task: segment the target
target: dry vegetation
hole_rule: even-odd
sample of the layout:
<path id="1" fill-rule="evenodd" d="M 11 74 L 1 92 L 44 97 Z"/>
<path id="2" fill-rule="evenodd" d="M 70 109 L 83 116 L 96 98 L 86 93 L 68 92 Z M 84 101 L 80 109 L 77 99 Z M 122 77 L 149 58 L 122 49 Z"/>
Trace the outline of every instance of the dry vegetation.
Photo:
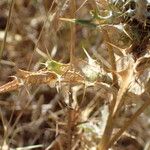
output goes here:
<path id="1" fill-rule="evenodd" d="M 150 150 L 150 122 L 149 118 L 150 114 L 149 108 L 150 102 L 150 63 L 149 40 L 150 20 L 149 3 L 145 0 L 59 0 L 0 0 L 0 86 L 0 144 L 2 150 L 21 150 L 34 149 L 38 150 L 42 149 L 49 150 Z"/>

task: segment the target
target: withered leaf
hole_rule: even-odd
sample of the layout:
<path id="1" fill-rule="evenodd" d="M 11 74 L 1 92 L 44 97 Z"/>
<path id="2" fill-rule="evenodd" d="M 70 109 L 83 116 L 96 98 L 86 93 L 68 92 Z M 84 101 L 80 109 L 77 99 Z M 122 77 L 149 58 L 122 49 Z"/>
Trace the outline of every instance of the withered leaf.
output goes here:
<path id="1" fill-rule="evenodd" d="M 133 67 L 132 63 L 127 67 L 128 68 L 119 72 L 116 73 L 121 77 L 121 81 L 120 88 L 117 95 L 116 102 L 113 112 L 113 115 L 115 115 L 118 109 L 119 108 L 121 107 L 124 101 L 123 96 L 127 90 L 132 80 L 134 71 L 133 72 Z"/>
<path id="2" fill-rule="evenodd" d="M 19 83 L 18 79 L 14 79 L 14 80 L 5 84 L 1 86 L 0 87 L 0 93 L 3 93 L 13 91 L 18 89 L 20 85 L 20 81 Z"/>

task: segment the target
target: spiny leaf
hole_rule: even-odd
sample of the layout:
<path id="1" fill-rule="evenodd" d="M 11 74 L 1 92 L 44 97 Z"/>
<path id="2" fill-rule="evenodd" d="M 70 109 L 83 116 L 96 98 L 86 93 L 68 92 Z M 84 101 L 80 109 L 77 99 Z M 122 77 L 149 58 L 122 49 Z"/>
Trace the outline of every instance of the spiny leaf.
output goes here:
<path id="1" fill-rule="evenodd" d="M 55 80 L 57 79 L 57 75 L 53 72 L 48 71 L 44 69 L 40 70 L 36 72 L 31 72 L 19 69 L 18 68 L 17 75 L 18 77 L 23 79 L 25 83 L 30 84 L 37 84 L 48 83 L 52 81 L 50 80 Z"/>
<path id="2" fill-rule="evenodd" d="M 121 83 L 120 88 L 117 95 L 116 102 L 113 112 L 113 116 L 115 115 L 118 110 L 122 105 L 124 101 L 123 96 L 127 90 L 132 80 L 134 71 L 133 68 L 133 66 L 131 62 L 128 67 L 126 67 L 128 68 L 119 72 L 116 73 L 121 77 Z"/>
<path id="3" fill-rule="evenodd" d="M 12 81 L 5 84 L 1 86 L 0 87 L 0 93 L 8 92 L 16 90 L 22 86 L 24 84 L 28 84 L 26 85 L 32 84 L 30 85 L 44 84 L 48 84 L 50 85 L 57 81 L 57 75 L 53 72 L 42 70 L 36 72 L 32 72 L 21 70 L 19 68 L 18 75 L 17 73 L 18 77 L 17 79 L 17 77 Z"/>
<path id="4" fill-rule="evenodd" d="M 45 73 L 37 74 L 33 74 L 29 75 L 25 81 L 26 83 L 31 84 L 49 84 L 53 81 L 55 80 L 56 82 L 57 78 L 57 75 L 55 73 L 49 72 L 43 72 Z"/>

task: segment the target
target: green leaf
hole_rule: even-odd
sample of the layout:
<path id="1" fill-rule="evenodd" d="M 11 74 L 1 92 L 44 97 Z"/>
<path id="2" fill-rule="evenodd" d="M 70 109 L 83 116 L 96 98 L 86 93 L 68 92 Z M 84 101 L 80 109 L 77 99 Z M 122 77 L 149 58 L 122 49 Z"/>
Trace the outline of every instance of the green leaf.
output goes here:
<path id="1" fill-rule="evenodd" d="M 49 60 L 47 61 L 46 61 L 45 65 L 49 71 L 53 71 L 57 74 L 61 75 L 62 74 L 62 70 L 61 69 L 63 65 L 63 64 L 53 60 Z"/>
<path id="2" fill-rule="evenodd" d="M 88 20 L 82 19 L 74 19 L 64 18 L 60 18 L 60 20 L 70 22 L 81 25 L 83 25 L 89 27 L 93 27 L 91 28 L 95 27 L 93 28 L 99 27 L 99 24 L 97 24 L 93 23 L 93 18 Z"/>
<path id="3" fill-rule="evenodd" d="M 66 64 L 62 63 L 52 60 L 47 60 L 45 64 L 46 68 L 50 71 L 52 71 L 58 75 L 62 75 L 70 69 L 70 64 Z"/>

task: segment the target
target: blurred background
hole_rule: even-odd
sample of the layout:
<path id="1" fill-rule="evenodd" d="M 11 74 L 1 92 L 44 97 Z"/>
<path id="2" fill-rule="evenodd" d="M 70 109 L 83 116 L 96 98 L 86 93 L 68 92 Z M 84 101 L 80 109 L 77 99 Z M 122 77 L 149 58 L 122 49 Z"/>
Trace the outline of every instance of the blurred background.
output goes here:
<path id="1" fill-rule="evenodd" d="M 98 81 L 87 87 L 79 85 L 74 86 L 71 92 L 66 86 L 62 85 L 60 93 L 59 88 L 43 84 L 30 87 L 26 84 L 21 88 L 16 91 L 0 94 L 0 144 L 2 149 L 24 149 L 77 150 L 96 150 L 102 137 L 109 113 L 110 105 L 112 101 L 112 96 L 116 96 L 121 86 L 121 82 L 115 71 L 127 68 L 127 64 L 133 61 L 135 66 L 133 69 L 136 76 L 126 91 L 125 102 L 114 124 L 114 128 L 113 135 L 124 125 L 124 121 L 128 121 L 135 112 L 149 97 L 150 90 L 149 85 L 149 61 L 149 16 L 147 15 L 149 8 L 146 0 L 146 5 L 142 6 L 145 10 L 142 17 L 140 1 L 137 3 L 133 0 L 126 1 L 122 0 L 118 1 L 108 0 L 73 0 L 75 1 L 63 0 L 0 0 L 0 47 L 3 47 L 4 36 L 6 33 L 7 20 L 11 11 L 10 23 L 7 30 L 7 36 L 0 63 L 0 86 L 14 79 L 12 76 L 16 75 L 18 69 L 21 69 L 35 72 L 44 67 L 41 65 L 49 59 L 53 59 L 66 64 L 70 62 L 72 56 L 75 58 L 74 66 L 82 70 L 86 65 L 90 68 L 88 63 L 89 59 L 83 49 L 84 46 L 94 63 L 96 61 L 99 67 L 100 73 Z M 113 150 L 148 150 L 150 141 L 149 109 L 145 112 L 141 114 L 121 137 L 111 148 Z M 72 91 L 72 96 L 76 101 L 75 106 L 73 102 L 71 109 L 67 107 L 67 97 Z M 112 61 L 111 54 L 114 54 L 116 66 L 116 70 L 112 69 Z M 146 55 L 146 62 L 146 67 L 143 62 Z M 72 120 L 68 120 L 70 114 Z"/>

